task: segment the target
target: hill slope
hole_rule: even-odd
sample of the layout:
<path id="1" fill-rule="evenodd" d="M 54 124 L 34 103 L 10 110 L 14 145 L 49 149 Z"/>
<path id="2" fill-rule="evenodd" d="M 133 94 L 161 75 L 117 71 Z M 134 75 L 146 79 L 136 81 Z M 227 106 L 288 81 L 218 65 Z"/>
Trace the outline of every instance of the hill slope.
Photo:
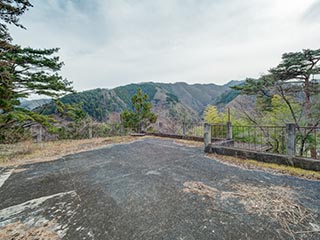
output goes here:
<path id="1" fill-rule="evenodd" d="M 64 96 L 61 100 L 64 103 L 78 103 L 82 102 L 83 108 L 90 116 L 99 121 L 107 121 L 117 115 L 125 109 L 132 109 L 131 98 L 135 93 L 139 86 L 143 91 L 149 95 L 149 99 L 153 105 L 153 111 L 157 113 L 159 117 L 158 122 L 165 122 L 169 125 L 168 121 L 173 122 L 195 122 L 200 121 L 202 113 L 208 104 L 214 104 L 218 103 L 222 107 L 234 99 L 239 94 L 228 87 L 242 83 L 239 81 L 232 81 L 227 84 L 221 86 L 213 84 L 195 84 L 191 85 L 182 82 L 171 84 L 147 82 L 149 83 L 131 84 L 111 89 L 98 89 L 90 90 Z M 44 112 L 50 114 L 54 112 L 54 104 L 47 104 Z"/>
<path id="2" fill-rule="evenodd" d="M 43 105 L 47 104 L 51 102 L 51 99 L 43 99 L 27 100 L 21 99 L 20 107 L 24 108 L 28 110 L 32 110 Z"/>

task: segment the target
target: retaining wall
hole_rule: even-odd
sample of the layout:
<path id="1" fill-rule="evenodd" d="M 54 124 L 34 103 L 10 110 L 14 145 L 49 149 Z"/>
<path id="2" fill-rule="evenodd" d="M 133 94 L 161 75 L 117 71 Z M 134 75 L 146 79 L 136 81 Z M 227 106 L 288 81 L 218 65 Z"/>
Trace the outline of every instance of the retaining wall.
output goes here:
<path id="1" fill-rule="evenodd" d="M 299 157 L 291 157 L 284 155 L 270 153 L 250 151 L 251 150 L 243 150 L 230 147 L 213 144 L 211 144 L 205 147 L 205 153 L 215 153 L 223 155 L 233 156 L 235 157 L 248 159 L 252 159 L 263 162 L 280 164 L 284 165 L 297 167 L 308 170 L 320 171 L 320 160 L 311 159 Z"/>
<path id="2" fill-rule="evenodd" d="M 174 134 L 157 133 L 147 133 L 147 135 L 162 137 L 178 139 L 190 140 L 203 142 L 204 140 L 204 138 L 202 137 L 190 136 L 186 136 Z"/>

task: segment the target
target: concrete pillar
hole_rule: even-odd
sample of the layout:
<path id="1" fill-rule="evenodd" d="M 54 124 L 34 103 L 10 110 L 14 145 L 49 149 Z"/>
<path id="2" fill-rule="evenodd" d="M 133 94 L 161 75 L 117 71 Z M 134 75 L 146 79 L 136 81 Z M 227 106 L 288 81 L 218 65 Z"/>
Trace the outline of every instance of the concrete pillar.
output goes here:
<path id="1" fill-rule="evenodd" d="M 124 126 L 122 122 L 120 124 L 120 135 L 122 136 L 126 134 Z"/>
<path id="2" fill-rule="evenodd" d="M 295 156 L 296 152 L 296 124 L 290 123 L 291 124 L 286 124 L 286 155 L 291 157 Z"/>
<path id="3" fill-rule="evenodd" d="M 183 133 L 182 133 L 184 137 L 186 134 L 186 129 L 185 122 L 183 122 L 183 129 L 182 127 Z"/>
<path id="4" fill-rule="evenodd" d="M 88 137 L 90 140 L 93 136 L 92 131 L 92 126 L 90 125 L 88 129 Z"/>
<path id="5" fill-rule="evenodd" d="M 227 140 L 233 139 L 232 138 L 232 123 L 231 122 L 227 122 L 226 127 L 227 127 L 226 136 Z"/>
<path id="6" fill-rule="evenodd" d="M 205 123 L 204 126 L 204 140 L 205 148 L 209 146 L 211 143 L 211 125 L 207 123 Z"/>
<path id="7" fill-rule="evenodd" d="M 40 125 L 38 130 L 40 131 L 38 131 L 37 140 L 38 143 L 42 142 L 42 125 L 41 127 Z"/>

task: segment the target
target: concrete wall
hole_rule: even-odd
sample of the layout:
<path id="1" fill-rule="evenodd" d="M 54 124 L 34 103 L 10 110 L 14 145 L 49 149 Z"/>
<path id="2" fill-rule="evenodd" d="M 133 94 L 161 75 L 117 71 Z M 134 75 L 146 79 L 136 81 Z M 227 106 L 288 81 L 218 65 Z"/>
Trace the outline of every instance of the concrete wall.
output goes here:
<path id="1" fill-rule="evenodd" d="M 157 133 L 148 133 L 147 135 L 162 137 L 178 139 L 190 140 L 203 142 L 204 140 L 204 138 L 202 137 L 190 136 L 186 136 L 174 134 Z"/>
<path id="2" fill-rule="evenodd" d="M 175 134 L 174 134 L 156 133 L 147 133 L 147 135 L 154 136 L 169 138 L 178 139 L 189 140 L 202 142 L 204 141 L 204 137 L 188 136 L 179 135 Z M 216 144 L 220 146 L 233 146 L 234 142 L 234 140 L 228 140 L 215 138 L 211 138 L 211 142 L 215 142 L 213 143 Z"/>
<path id="3" fill-rule="evenodd" d="M 246 150 L 236 149 L 234 148 L 211 144 L 205 147 L 205 153 L 216 153 L 218 154 L 232 156 L 240 158 L 257 160 L 258 161 L 269 163 L 273 163 L 297 167 L 308 170 L 320 171 L 320 160 L 309 159 L 305 158 L 297 157 L 291 157 L 284 155 L 274 154 L 270 153 L 258 152 Z"/>

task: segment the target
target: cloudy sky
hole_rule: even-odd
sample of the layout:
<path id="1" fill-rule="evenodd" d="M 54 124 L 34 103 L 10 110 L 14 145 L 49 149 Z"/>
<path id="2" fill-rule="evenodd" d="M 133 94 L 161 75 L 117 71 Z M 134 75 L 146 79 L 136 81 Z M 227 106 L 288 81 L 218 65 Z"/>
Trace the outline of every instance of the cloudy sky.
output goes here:
<path id="1" fill-rule="evenodd" d="M 30 11 L 21 18 L 21 23 L 27 27 L 27 31 L 11 28 L 15 42 L 24 46 L 41 47 L 61 47 L 59 55 L 65 63 L 62 75 L 72 81 L 77 90 L 100 88 L 109 88 L 130 83 L 153 81 L 160 82 L 214 83 L 223 84 L 231 80 L 243 79 L 247 77 L 256 77 L 279 63 L 282 52 L 299 51 L 305 48 L 320 49 L 320 0 L 31 0 L 34 6 Z"/>

